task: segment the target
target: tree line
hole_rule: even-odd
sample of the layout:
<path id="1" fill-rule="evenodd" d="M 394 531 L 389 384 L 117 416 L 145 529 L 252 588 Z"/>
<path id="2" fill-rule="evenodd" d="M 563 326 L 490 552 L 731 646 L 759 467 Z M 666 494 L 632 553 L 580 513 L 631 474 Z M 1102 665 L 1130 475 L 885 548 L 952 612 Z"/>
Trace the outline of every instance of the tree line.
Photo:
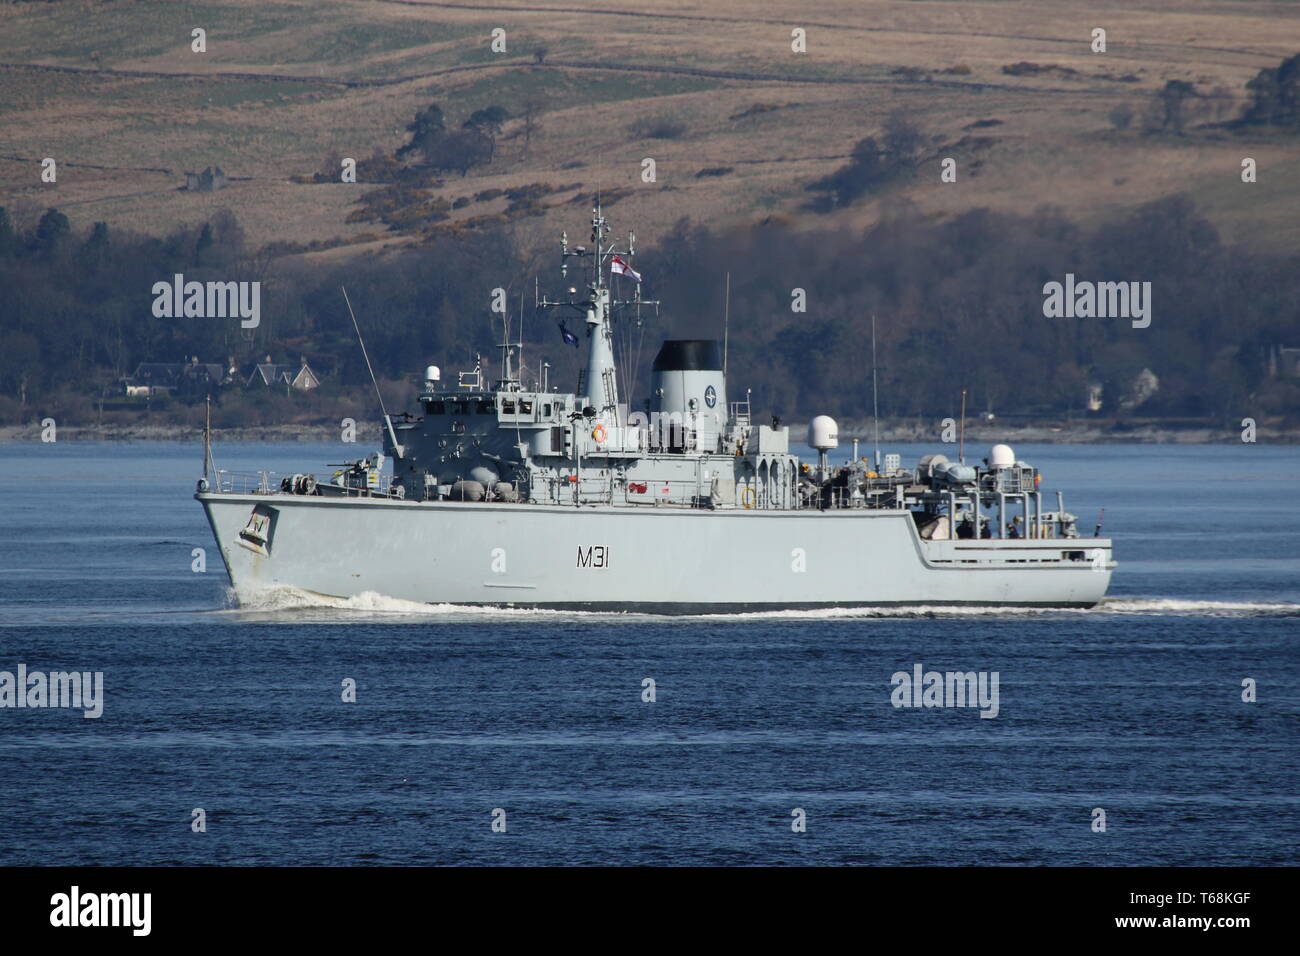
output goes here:
<path id="1" fill-rule="evenodd" d="M 752 388 L 755 413 L 860 418 L 871 409 L 871 319 L 875 316 L 882 415 L 941 417 L 954 414 L 960 389 L 969 389 L 972 410 L 1065 418 L 1082 415 L 1089 386 L 1101 386 L 1104 415 L 1191 417 L 1218 422 L 1300 414 L 1300 384 L 1273 365 L 1279 347 L 1300 347 L 1300 263 L 1294 255 L 1261 253 L 1226 244 L 1188 199 L 1177 197 L 1151 203 L 1098 227 L 1084 227 L 1049 207 L 1024 216 L 980 209 L 937 223 L 902 201 L 887 205 L 883 220 L 865 231 L 798 229 L 779 223 L 718 232 L 684 219 L 637 258 L 647 297 L 664 301 L 659 318 L 643 308 L 641 330 L 629 312 L 618 317 L 624 346 L 643 341 L 632 402 L 644 399 L 650 361 L 660 338 L 723 336 L 725 275 L 731 273 L 729 360 L 733 400 Z M 507 288 L 512 326 L 522 300 L 526 374 L 530 380 L 543 360 L 552 363 L 551 384 L 572 388 L 582 353 L 564 345 L 556 322 L 531 311 L 533 269 L 555 291 L 550 259 L 524 263 L 513 236 L 503 229 L 467 233 L 404 252 L 327 266 L 250 249 L 235 217 L 224 211 L 206 223 L 159 237 L 120 231 L 100 222 L 78 233 L 56 209 L 20 223 L 0 209 L 0 421 L 15 424 L 58 411 L 77 417 L 143 361 L 275 361 L 307 357 L 332 389 L 366 386 L 368 379 L 339 287 L 346 282 L 377 371 L 395 392 L 429 364 L 471 369 L 477 353 L 494 369 L 504 318 L 489 311 L 493 288 Z M 151 287 L 179 272 L 189 279 L 262 281 L 262 325 L 245 331 L 236 320 L 153 317 Z M 1086 280 L 1152 282 L 1152 325 L 1139 330 L 1123 319 L 1045 317 L 1043 286 L 1069 273 Z M 1132 407 L 1134 382 L 1145 368 L 1159 379 L 1156 393 Z"/>
<path id="2" fill-rule="evenodd" d="M 1300 345 L 1300 263 L 1294 255 L 1266 254 L 1226 245 L 1189 199 L 1176 197 L 1154 202 L 1097 228 L 1084 228 L 1049 206 L 1025 216 L 977 209 L 941 223 L 926 219 L 909 203 L 893 203 L 878 224 L 860 233 L 768 226 L 719 234 L 684 222 L 644 258 L 645 273 L 660 280 L 654 294 L 670 303 L 674 332 L 707 327 L 721 335 L 725 272 L 730 271 L 730 363 L 735 384 L 752 384 L 756 406 L 797 414 L 861 418 L 871 410 L 871 319 L 875 315 L 881 412 L 893 416 L 946 416 L 956 413 L 961 388 L 969 391 L 973 410 L 1063 418 L 1083 415 L 1090 385 L 1100 386 L 1104 415 L 1190 417 L 1224 423 L 1244 416 L 1300 414 L 1300 382 L 1272 372 L 1278 347 Z M 1046 318 L 1044 286 L 1069 274 L 1091 281 L 1151 281 L 1153 321 L 1145 330 L 1117 318 Z M 1145 368 L 1157 375 L 1159 391 L 1135 406 L 1134 382 Z M 793 311 L 796 289 L 806 293 L 806 312 Z"/>

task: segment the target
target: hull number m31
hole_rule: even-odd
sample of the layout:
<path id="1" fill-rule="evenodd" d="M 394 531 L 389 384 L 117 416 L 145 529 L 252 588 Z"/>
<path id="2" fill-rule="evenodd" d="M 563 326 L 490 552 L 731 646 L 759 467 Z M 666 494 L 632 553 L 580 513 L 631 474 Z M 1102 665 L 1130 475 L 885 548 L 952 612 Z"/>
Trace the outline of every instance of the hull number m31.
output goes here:
<path id="1" fill-rule="evenodd" d="M 586 546 L 586 549 L 578 545 L 576 566 L 580 569 L 605 569 L 609 567 L 610 553 L 608 546 L 602 545 Z"/>

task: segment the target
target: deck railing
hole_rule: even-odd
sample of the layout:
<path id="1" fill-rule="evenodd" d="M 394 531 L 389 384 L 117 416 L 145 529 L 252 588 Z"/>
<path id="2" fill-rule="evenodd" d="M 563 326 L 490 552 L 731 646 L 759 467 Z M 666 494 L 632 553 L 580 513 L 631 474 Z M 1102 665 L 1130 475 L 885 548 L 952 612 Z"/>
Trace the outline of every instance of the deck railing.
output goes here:
<path id="1" fill-rule="evenodd" d="M 237 472 L 221 469 L 216 472 L 211 490 L 219 493 L 253 495 L 273 495 L 285 493 L 281 491 L 281 480 L 295 473 L 280 473 L 273 471 L 261 471 L 253 473 Z M 318 480 L 318 488 L 328 488 L 322 494 L 341 497 L 392 497 L 393 479 L 389 476 L 381 476 L 375 486 L 366 489 L 346 488 Z"/>

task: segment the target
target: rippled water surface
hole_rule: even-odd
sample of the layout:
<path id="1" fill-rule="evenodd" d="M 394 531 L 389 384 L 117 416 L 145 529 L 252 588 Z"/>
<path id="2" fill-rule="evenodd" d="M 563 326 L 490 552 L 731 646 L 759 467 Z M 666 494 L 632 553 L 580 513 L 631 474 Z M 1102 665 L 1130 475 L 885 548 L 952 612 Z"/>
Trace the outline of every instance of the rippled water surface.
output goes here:
<path id="1" fill-rule="evenodd" d="M 325 601 L 286 588 L 236 608 L 193 491 L 200 452 L 177 444 L 0 445 L 0 670 L 103 672 L 104 716 L 91 720 L 72 710 L 0 708 L 0 858 L 9 863 L 510 863 L 1223 864 L 1296 863 L 1300 827 L 1300 512 L 1294 507 L 1300 449 L 1259 446 L 1020 446 L 1016 453 L 1039 467 L 1090 531 L 1101 507 L 1120 563 L 1106 604 L 1089 611 L 906 608 L 673 617 L 430 607 L 373 595 Z M 981 720 L 978 708 L 893 708 L 891 675 L 923 669 L 999 672 L 998 716 Z M 218 445 L 221 467 L 291 473 L 358 456 L 354 445 Z M 193 548 L 208 548 L 207 573 L 191 571 Z M 207 811 L 207 833 L 191 832 L 192 809 Z M 357 702 L 340 701 L 343 679 L 356 680 Z M 1258 682 L 1258 702 L 1241 701 L 1245 678 Z M 793 809 L 806 812 L 807 832 L 791 832 Z M 1093 808 L 1105 809 L 1106 833 L 1092 831 Z M 492 832 L 493 809 L 505 810 L 506 833 Z M 643 679 L 655 680 L 656 702 L 642 702 Z M 907 462 L 929 449 L 898 447 Z"/>

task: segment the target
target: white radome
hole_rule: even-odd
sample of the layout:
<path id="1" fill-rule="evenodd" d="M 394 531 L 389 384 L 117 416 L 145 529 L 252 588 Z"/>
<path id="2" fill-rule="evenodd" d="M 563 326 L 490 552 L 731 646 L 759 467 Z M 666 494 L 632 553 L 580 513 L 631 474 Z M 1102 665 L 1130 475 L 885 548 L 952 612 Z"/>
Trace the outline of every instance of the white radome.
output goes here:
<path id="1" fill-rule="evenodd" d="M 808 445 L 816 450 L 823 451 L 834 449 L 838 447 L 838 426 L 834 419 L 825 415 L 820 415 L 813 418 L 809 425 L 808 432 Z"/>
<path id="2" fill-rule="evenodd" d="M 1010 467 L 1014 466 L 1016 461 L 1014 452 L 1010 446 L 1006 444 L 995 444 L 990 451 L 988 460 L 990 468 L 997 468 Z"/>

